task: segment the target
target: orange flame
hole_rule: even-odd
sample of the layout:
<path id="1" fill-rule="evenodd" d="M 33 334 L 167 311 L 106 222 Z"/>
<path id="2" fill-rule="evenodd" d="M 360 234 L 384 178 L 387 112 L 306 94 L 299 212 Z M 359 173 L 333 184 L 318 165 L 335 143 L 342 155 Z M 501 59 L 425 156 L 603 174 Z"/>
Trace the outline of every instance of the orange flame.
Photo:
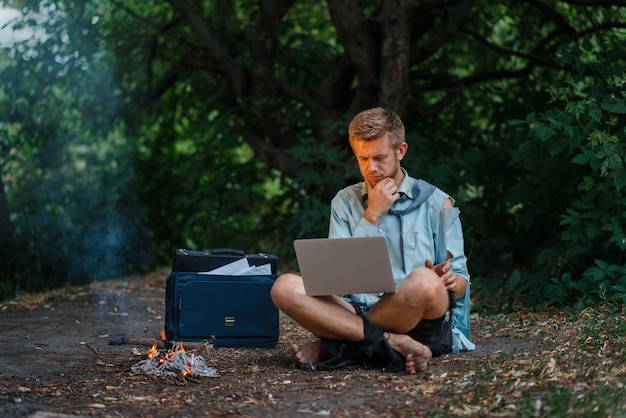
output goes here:
<path id="1" fill-rule="evenodd" d="M 157 351 L 157 344 L 155 343 L 148 352 L 147 355 L 148 358 L 151 359 Z"/>
<path id="2" fill-rule="evenodd" d="M 161 339 L 162 341 L 166 341 L 167 339 L 166 334 L 164 328 L 164 326 L 161 330 L 160 335 L 161 333 Z"/>
<path id="3" fill-rule="evenodd" d="M 178 343 L 174 342 L 172 348 L 166 351 L 157 349 L 159 343 L 155 342 L 150 349 L 147 354 L 148 359 L 162 363 L 173 361 L 177 357 L 178 353 L 186 354 L 186 351 L 182 343 Z M 185 364 L 186 368 L 181 374 L 181 376 L 188 376 L 194 374 L 193 367 L 193 361 L 187 357 L 183 357 Z"/>

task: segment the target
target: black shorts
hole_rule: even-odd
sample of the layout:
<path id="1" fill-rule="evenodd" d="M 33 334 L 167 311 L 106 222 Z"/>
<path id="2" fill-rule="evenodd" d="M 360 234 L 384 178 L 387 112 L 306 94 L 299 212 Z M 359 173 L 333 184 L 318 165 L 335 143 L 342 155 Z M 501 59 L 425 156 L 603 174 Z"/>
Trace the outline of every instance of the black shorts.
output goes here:
<path id="1" fill-rule="evenodd" d="M 436 357 L 452 351 L 452 311 L 456 304 L 456 299 L 454 293 L 449 291 L 449 308 L 444 315 L 439 318 L 430 320 L 423 320 L 414 328 L 405 334 L 410 336 L 417 341 L 429 347 L 432 353 L 433 357 Z M 363 317 L 366 315 L 358 304 L 350 302 L 354 307 L 357 315 Z"/>

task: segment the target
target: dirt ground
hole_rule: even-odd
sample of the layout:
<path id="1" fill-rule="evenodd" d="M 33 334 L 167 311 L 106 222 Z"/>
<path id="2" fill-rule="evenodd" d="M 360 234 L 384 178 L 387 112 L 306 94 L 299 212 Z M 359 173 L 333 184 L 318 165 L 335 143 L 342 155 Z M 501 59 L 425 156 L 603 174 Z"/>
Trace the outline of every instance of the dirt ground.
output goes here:
<path id="1" fill-rule="evenodd" d="M 497 352 L 517 352 L 527 349 L 535 343 L 526 340 L 496 336 L 487 320 L 476 316 L 472 324 L 477 350 L 471 353 L 452 354 L 432 360 L 427 371 L 416 376 L 370 370 L 319 372 L 308 372 L 295 368 L 288 354 L 288 344 L 293 341 L 308 341 L 311 337 L 286 317 L 281 316 L 281 337 L 278 346 L 272 349 L 201 349 L 195 353 L 203 356 L 208 365 L 220 371 L 218 377 L 163 379 L 130 373 L 130 368 L 145 357 L 149 347 L 140 345 L 110 345 L 109 341 L 121 336 L 158 339 L 163 322 L 165 272 L 96 283 L 89 286 L 20 298 L 0 305 L 1 352 L 3 359 L 0 363 L 0 416 L 60 417 L 65 416 L 134 417 L 265 416 L 280 417 L 309 416 L 421 416 L 444 406 L 445 395 L 429 389 L 430 382 L 453 371 L 468 370 L 483 356 Z"/>

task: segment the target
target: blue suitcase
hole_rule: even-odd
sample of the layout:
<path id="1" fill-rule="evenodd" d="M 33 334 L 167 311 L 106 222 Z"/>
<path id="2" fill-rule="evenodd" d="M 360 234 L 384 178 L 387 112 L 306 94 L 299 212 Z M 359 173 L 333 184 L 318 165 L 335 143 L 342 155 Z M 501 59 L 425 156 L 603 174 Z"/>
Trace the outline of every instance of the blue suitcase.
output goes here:
<path id="1" fill-rule="evenodd" d="M 277 257 L 273 255 L 247 255 L 242 252 L 220 251 L 216 254 L 185 250 L 186 254 L 177 250 L 173 270 L 166 279 L 165 322 L 164 330 L 167 340 L 172 341 L 192 342 L 209 341 L 217 348 L 224 347 L 270 348 L 277 345 L 279 337 L 279 313 L 270 296 L 270 290 L 277 277 L 276 271 Z M 248 276 L 216 275 L 199 274 L 196 271 L 207 271 L 207 266 L 214 268 L 231 262 L 235 258 L 247 257 L 250 265 L 264 264 L 263 260 L 271 265 L 271 274 Z M 175 268 L 181 268 L 195 271 L 179 271 Z"/>

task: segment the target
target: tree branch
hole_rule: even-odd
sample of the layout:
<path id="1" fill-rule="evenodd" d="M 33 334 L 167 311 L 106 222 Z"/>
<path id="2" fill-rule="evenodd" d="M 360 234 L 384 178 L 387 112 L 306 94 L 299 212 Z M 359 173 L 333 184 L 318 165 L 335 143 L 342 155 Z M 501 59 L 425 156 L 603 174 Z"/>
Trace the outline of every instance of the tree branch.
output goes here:
<path id="1" fill-rule="evenodd" d="M 264 136 L 252 135 L 250 130 L 247 135 L 251 144 L 261 156 L 267 156 L 272 159 L 280 157 L 270 155 L 269 149 L 272 140 L 277 151 L 287 148 L 291 143 L 292 133 L 290 133 L 293 128 L 286 123 L 283 117 L 285 110 L 285 102 L 280 99 L 280 93 L 275 72 L 276 52 L 281 23 L 289 9 L 293 4 L 294 0 L 261 0 L 259 4 L 259 10 L 256 21 L 254 34 L 250 37 L 249 48 L 252 61 L 250 71 L 252 81 L 251 86 L 251 92 L 247 102 L 247 107 L 244 111 L 246 123 L 263 132 Z M 266 143 L 262 143 L 268 138 L 272 139 Z"/>
<path id="2" fill-rule="evenodd" d="M 537 9 L 555 23 L 557 27 L 561 29 L 563 32 L 569 36 L 575 35 L 577 31 L 555 8 L 544 3 L 540 1 L 534 0 L 522 0 L 533 7 Z"/>
<path id="3" fill-rule="evenodd" d="M 355 75 L 355 68 L 346 55 L 341 55 L 334 59 L 329 71 L 319 83 L 312 90 L 318 102 L 318 105 L 329 110 L 334 109 L 342 113 L 349 107 L 349 100 L 351 88 L 351 82 Z"/>
<path id="4" fill-rule="evenodd" d="M 430 85 L 422 88 L 421 91 L 444 91 L 445 93 L 441 99 L 420 113 L 420 117 L 424 119 L 430 118 L 440 112 L 455 101 L 459 97 L 460 97 L 467 86 L 483 83 L 490 80 L 499 79 L 509 79 L 526 77 L 532 69 L 534 65 L 529 65 L 522 69 L 506 71 L 495 71 L 485 72 L 462 78 L 454 77 L 448 78 L 444 80 L 432 81 Z"/>
<path id="5" fill-rule="evenodd" d="M 592 6 L 609 7 L 614 6 L 625 7 L 624 0 L 560 0 L 563 2 L 571 5 L 578 6 L 585 6 L 594 7 Z"/>
<path id="6" fill-rule="evenodd" d="M 208 50 L 210 55 L 216 62 L 222 74 L 226 75 L 234 91 L 240 94 L 243 90 L 244 82 L 245 77 L 241 68 L 234 58 L 230 54 L 226 45 L 212 29 L 208 22 L 204 18 L 199 10 L 191 3 L 187 0 L 166 0 L 174 9 L 178 11 L 189 24 L 195 33 L 199 41 L 200 45 Z"/>
<path id="7" fill-rule="evenodd" d="M 526 59 L 533 62 L 551 67 L 551 68 L 562 69 L 563 65 L 547 58 L 549 57 L 545 54 L 547 51 L 540 48 L 543 45 L 548 41 L 545 40 L 533 48 L 537 52 L 533 54 L 521 52 L 508 48 L 503 47 L 492 43 L 475 32 L 467 30 L 463 30 L 462 32 L 470 36 L 481 44 L 498 53 L 504 55 L 510 55 Z"/>
<path id="8" fill-rule="evenodd" d="M 266 97 L 275 93 L 275 75 L 274 71 L 275 57 L 275 53 L 278 42 L 278 38 L 281 21 L 286 13 L 293 4 L 294 0 L 265 0 L 259 2 L 260 7 L 256 22 L 254 36 L 250 36 L 250 52 L 252 59 L 251 71 L 253 80 L 253 86 L 254 96 L 259 98 Z"/>
<path id="9" fill-rule="evenodd" d="M 304 168 L 304 164 L 286 152 L 286 148 L 282 148 L 264 140 L 264 138 L 253 129 L 249 124 L 241 125 L 238 128 L 244 139 L 251 147 L 254 151 L 256 156 L 270 166 L 277 169 L 288 176 L 296 176 L 298 172 Z"/>
<path id="10" fill-rule="evenodd" d="M 356 72 L 359 82 L 359 87 L 356 91 L 351 104 L 349 112 L 354 113 L 362 109 L 366 103 L 377 101 L 378 87 L 378 64 L 377 60 L 379 56 L 375 38 L 376 29 L 369 25 L 362 13 L 359 2 L 355 0 L 327 0 L 330 15 L 337 32 L 338 39 L 344 48 L 347 56 L 355 67 Z"/>
<path id="11" fill-rule="evenodd" d="M 415 43 L 412 48 L 412 57 L 411 62 L 412 64 L 424 62 L 431 56 L 446 42 L 457 33 L 459 29 L 466 20 L 476 0 L 461 0 L 458 5 L 454 7 L 453 12 L 448 18 L 444 26 L 435 34 L 429 39 L 421 43 Z"/>

